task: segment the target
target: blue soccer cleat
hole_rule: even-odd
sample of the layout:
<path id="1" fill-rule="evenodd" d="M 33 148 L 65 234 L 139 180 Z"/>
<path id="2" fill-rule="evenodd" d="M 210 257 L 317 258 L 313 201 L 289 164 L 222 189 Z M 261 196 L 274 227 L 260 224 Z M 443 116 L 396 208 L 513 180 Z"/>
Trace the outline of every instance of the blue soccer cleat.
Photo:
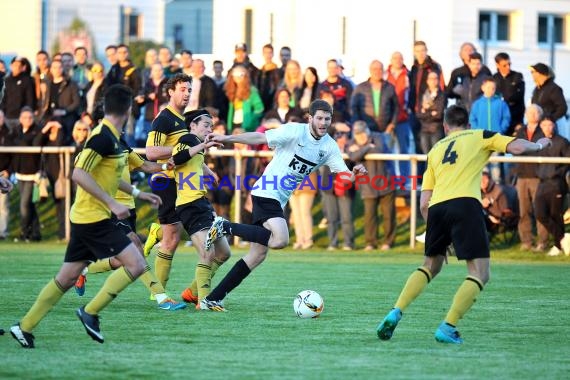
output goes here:
<path id="1" fill-rule="evenodd" d="M 459 344 L 463 343 L 463 339 L 460 336 L 458 330 L 454 327 L 443 321 L 439 326 L 435 333 L 435 338 L 437 342 L 444 343 L 448 343 Z"/>
<path id="2" fill-rule="evenodd" d="M 159 309 L 172 311 L 180 310 L 186 308 L 187 305 L 184 303 L 178 302 L 170 298 L 168 298 L 158 305 Z"/>
<path id="3" fill-rule="evenodd" d="M 402 313 L 401 309 L 397 308 L 393 308 L 386 316 L 382 322 L 378 325 L 377 330 L 377 334 L 379 339 L 384 340 L 389 340 L 392 336 L 394 331 L 402 317 Z"/>

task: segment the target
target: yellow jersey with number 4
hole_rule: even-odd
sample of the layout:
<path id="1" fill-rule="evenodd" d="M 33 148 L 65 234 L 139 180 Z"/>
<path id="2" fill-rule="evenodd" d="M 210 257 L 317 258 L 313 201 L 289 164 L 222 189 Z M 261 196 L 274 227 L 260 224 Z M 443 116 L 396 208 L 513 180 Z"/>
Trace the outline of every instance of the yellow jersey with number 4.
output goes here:
<path id="1" fill-rule="evenodd" d="M 480 186 L 482 171 L 487 163 L 490 156 L 493 152 L 505 152 L 508 144 L 516 139 L 485 130 L 468 130 L 454 131 L 436 144 L 428 154 L 427 168 L 423 176 L 422 191 L 427 190 L 433 191 L 429 206 L 452 199 L 466 197 L 471 197 L 479 200 L 481 196 Z"/>

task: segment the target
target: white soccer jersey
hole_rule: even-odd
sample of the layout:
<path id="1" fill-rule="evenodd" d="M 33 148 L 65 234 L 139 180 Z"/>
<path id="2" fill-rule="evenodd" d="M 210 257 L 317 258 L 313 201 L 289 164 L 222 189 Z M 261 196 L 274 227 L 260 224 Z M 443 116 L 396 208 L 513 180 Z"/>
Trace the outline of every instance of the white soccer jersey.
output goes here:
<path id="1" fill-rule="evenodd" d="M 259 179 L 255 182 L 251 194 L 256 196 L 275 199 L 284 207 L 290 198 L 292 193 L 303 180 L 308 175 L 323 165 L 328 165 L 333 173 L 348 172 L 349 170 L 344 161 L 336 143 L 328 134 L 318 140 L 311 135 L 309 124 L 287 123 L 276 129 L 265 131 L 269 147 L 275 151 L 274 156 Z"/>

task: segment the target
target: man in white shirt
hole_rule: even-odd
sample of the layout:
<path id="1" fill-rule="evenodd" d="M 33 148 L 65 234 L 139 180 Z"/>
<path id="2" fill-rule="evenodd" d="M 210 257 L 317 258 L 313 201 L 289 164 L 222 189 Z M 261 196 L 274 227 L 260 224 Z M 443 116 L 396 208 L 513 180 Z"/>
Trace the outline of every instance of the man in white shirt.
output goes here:
<path id="1" fill-rule="evenodd" d="M 324 100 L 314 100 L 309 107 L 309 120 L 307 124 L 295 123 L 288 123 L 276 129 L 268 130 L 265 134 L 254 132 L 228 136 L 212 134 L 208 136 L 208 140 L 223 143 L 243 143 L 253 145 L 266 144 L 275 151 L 275 155 L 261 176 L 254 185 L 252 190 L 253 212 L 253 224 L 249 225 L 230 222 L 220 217 L 215 219 L 208 233 L 205 248 L 210 249 L 215 241 L 225 235 L 236 235 L 251 243 L 250 251 L 244 258 L 238 261 L 226 276 L 210 294 L 201 301 L 201 310 L 225 311 L 221 302 L 226 295 L 235 288 L 259 265 L 266 259 L 268 248 L 281 249 L 288 245 L 289 233 L 283 210 L 292 193 L 300 185 L 312 186 L 308 180 L 303 180 L 312 172 L 324 165 L 328 165 L 333 173 L 341 173 L 345 176 L 343 181 L 354 181 L 356 175 L 367 174 L 363 165 L 356 165 L 351 173 L 345 164 L 337 144 L 327 133 L 332 120 L 332 107 Z"/>

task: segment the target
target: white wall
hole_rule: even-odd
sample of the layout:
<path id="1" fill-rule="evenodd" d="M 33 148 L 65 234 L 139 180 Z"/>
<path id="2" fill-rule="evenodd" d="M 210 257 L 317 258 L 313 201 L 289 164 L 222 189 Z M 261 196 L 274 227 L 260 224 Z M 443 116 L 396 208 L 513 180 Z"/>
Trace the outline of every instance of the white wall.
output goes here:
<path id="1" fill-rule="evenodd" d="M 33 63 L 33 58 L 41 46 L 41 0 L 19 0 L 17 1 L 0 1 L 0 55 L 5 56 L 10 56 L 19 55 L 28 57 Z M 5 63 L 9 66 L 9 61 Z"/>
<path id="2" fill-rule="evenodd" d="M 570 99 L 570 70 L 561 70 L 570 66 L 570 0 L 442 0 L 435 2 L 419 0 L 401 0 L 396 3 L 364 0 L 314 0 L 308 1 L 292 0 L 288 1 L 268 0 L 214 0 L 214 38 L 212 58 L 221 59 L 229 66 L 233 59 L 233 46 L 244 39 L 244 9 L 253 8 L 253 44 L 249 47 L 252 60 L 258 66 L 261 61 L 261 48 L 270 39 L 269 26 L 270 13 L 274 14 L 274 45 L 277 57 L 279 48 L 284 44 L 292 47 L 294 59 L 298 59 L 303 67 L 310 65 L 315 66 L 322 78 L 326 73 L 326 62 L 329 58 L 342 57 L 348 73 L 354 76 L 357 82 L 367 78 L 369 61 L 375 58 L 388 64 L 392 51 L 401 51 L 408 66 L 413 63 L 413 23 L 416 19 L 416 38 L 427 42 L 429 54 L 443 66 L 446 81 L 452 69 L 462 64 L 458 55 L 459 47 L 465 41 L 473 42 L 481 51 L 482 47 L 478 39 L 478 22 L 480 10 L 505 11 L 511 14 L 511 33 L 512 41 L 488 46 L 487 64 L 494 73 L 495 67 L 493 56 L 500 51 L 505 51 L 511 55 L 514 69 L 523 73 L 527 82 L 528 98 L 534 85 L 529 74 L 528 65 L 541 61 L 549 64 L 549 49 L 536 45 L 538 13 L 568 14 L 567 43 L 556 50 L 556 66 L 557 82 L 567 89 L 566 94 Z M 346 54 L 342 55 L 342 16 L 347 17 Z M 206 60 L 207 68 L 212 65 Z"/>

